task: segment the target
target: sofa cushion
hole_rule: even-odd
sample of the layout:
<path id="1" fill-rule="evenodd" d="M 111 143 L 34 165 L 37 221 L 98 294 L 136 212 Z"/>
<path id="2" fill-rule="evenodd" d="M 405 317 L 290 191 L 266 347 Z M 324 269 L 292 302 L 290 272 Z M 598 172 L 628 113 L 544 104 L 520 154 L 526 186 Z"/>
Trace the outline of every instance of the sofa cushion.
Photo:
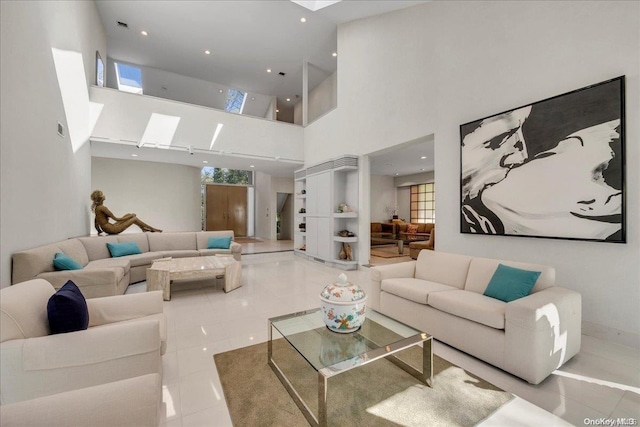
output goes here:
<path id="1" fill-rule="evenodd" d="M 498 299 L 505 302 L 510 302 L 529 295 L 536 281 L 541 273 L 538 271 L 532 271 L 515 268 L 499 264 L 486 289 L 483 295 Z"/>
<path id="2" fill-rule="evenodd" d="M 497 329 L 504 329 L 505 321 L 505 313 L 506 303 L 502 301 L 473 292 L 462 290 L 451 290 L 453 291 L 436 292 L 429 295 L 428 305 L 444 312 L 476 322 Z"/>
<path id="3" fill-rule="evenodd" d="M 453 290 L 457 290 L 457 288 L 450 286 L 424 280 L 412 278 L 390 278 L 382 281 L 381 286 L 382 291 L 422 304 L 426 305 L 430 294 L 434 292 Z"/>
<path id="4" fill-rule="evenodd" d="M 465 290 L 483 294 L 489 283 L 499 264 L 521 269 L 541 272 L 532 291 L 534 293 L 555 285 L 555 268 L 543 265 L 484 258 L 472 258 L 464 288 Z"/>
<path id="5" fill-rule="evenodd" d="M 119 258 L 120 259 L 129 261 L 131 267 L 150 266 L 154 260 L 161 258 L 165 255 L 159 252 L 144 252 L 140 254 L 131 255 L 127 255 Z"/>
<path id="6" fill-rule="evenodd" d="M 51 333 L 55 334 L 73 332 L 87 329 L 89 322 L 89 315 L 86 301 L 82 293 L 73 281 L 70 280 L 48 299 L 47 310 L 49 325 Z"/>
<path id="7" fill-rule="evenodd" d="M 208 242 L 207 249 L 229 249 L 231 242 L 232 238 L 229 236 L 225 237 L 209 237 Z"/>
<path id="8" fill-rule="evenodd" d="M 93 269 L 109 268 L 118 269 L 122 271 L 122 276 L 118 275 L 119 278 L 128 273 L 130 269 L 130 262 L 126 257 L 121 258 L 110 258 L 95 260 L 91 262 L 84 268 L 88 270 Z"/>
<path id="9" fill-rule="evenodd" d="M 124 233 L 126 234 L 121 234 L 117 236 L 117 240 L 119 243 L 126 242 L 134 242 L 139 246 L 141 253 L 149 252 L 149 244 L 147 235 L 148 233 Z"/>
<path id="10" fill-rule="evenodd" d="M 149 250 L 153 252 L 161 252 L 179 250 L 196 250 L 196 232 L 178 232 L 174 233 L 149 233 L 147 237 L 149 241 Z"/>
<path id="11" fill-rule="evenodd" d="M 196 241 L 198 250 L 207 249 L 208 243 L 209 238 L 214 237 L 231 237 L 232 242 L 234 239 L 234 232 L 231 230 L 222 230 L 218 231 L 208 231 L 196 232 Z"/>
<path id="12" fill-rule="evenodd" d="M 43 272 L 53 272 L 54 268 L 52 260 L 57 252 L 65 252 L 57 245 L 52 244 L 14 253 L 12 257 L 12 285 L 21 282 L 33 279 Z"/>
<path id="13" fill-rule="evenodd" d="M 416 264 L 415 278 L 443 284 L 455 287 L 459 289 L 463 289 L 472 257 L 462 255 L 432 251 L 421 251 L 418 257 Z"/>
<path id="14" fill-rule="evenodd" d="M 166 250 L 164 251 L 160 251 L 163 257 L 183 258 L 188 257 L 196 257 L 200 256 L 200 254 L 198 250 Z"/>
<path id="15" fill-rule="evenodd" d="M 63 253 L 57 252 L 54 257 L 53 262 L 55 270 L 79 270 L 83 268 L 83 266 L 71 257 Z"/>
<path id="16" fill-rule="evenodd" d="M 111 257 L 106 244 L 109 243 L 118 243 L 118 238 L 115 236 L 92 236 L 90 237 L 82 237 L 77 239 L 82 243 L 83 247 L 84 246 L 88 256 L 88 260 L 92 261 Z"/>
<path id="17" fill-rule="evenodd" d="M 107 243 L 108 249 L 112 257 L 120 257 L 124 256 L 129 255 L 141 254 L 141 251 L 137 243 L 133 242 L 120 242 L 118 243 Z"/>
<path id="18" fill-rule="evenodd" d="M 72 239 L 65 240 L 55 244 L 63 251 L 60 251 L 71 257 L 83 266 L 89 262 L 88 255 L 84 247 L 77 237 Z"/>

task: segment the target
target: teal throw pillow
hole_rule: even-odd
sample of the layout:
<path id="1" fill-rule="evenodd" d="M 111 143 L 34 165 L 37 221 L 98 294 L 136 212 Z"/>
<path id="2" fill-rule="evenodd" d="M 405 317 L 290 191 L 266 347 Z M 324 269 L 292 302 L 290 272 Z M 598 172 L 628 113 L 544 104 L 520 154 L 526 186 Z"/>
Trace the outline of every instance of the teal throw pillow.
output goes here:
<path id="1" fill-rule="evenodd" d="M 507 302 L 510 302 L 529 295 L 541 273 L 542 272 L 525 270 L 507 266 L 500 263 L 490 281 L 483 295 Z"/>
<path id="2" fill-rule="evenodd" d="M 120 243 L 107 243 L 108 249 L 112 257 L 119 257 L 128 255 L 141 254 L 141 251 L 137 243 L 133 242 L 124 242 Z"/>
<path id="3" fill-rule="evenodd" d="M 207 248 L 210 249 L 229 249 L 232 237 L 231 239 L 230 235 L 229 237 L 211 237 L 208 239 L 208 243 Z"/>
<path id="4" fill-rule="evenodd" d="M 69 256 L 63 253 L 56 253 L 54 257 L 53 263 L 56 270 L 79 270 L 84 267 L 79 263 Z"/>

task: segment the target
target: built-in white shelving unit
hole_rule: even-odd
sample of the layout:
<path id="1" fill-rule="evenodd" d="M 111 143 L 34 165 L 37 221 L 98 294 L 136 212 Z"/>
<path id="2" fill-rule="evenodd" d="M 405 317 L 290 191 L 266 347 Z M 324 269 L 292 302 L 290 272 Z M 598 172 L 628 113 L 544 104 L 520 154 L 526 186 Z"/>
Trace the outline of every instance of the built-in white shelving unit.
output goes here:
<path id="1" fill-rule="evenodd" d="M 359 197 L 358 180 L 358 156 L 343 156 L 343 157 L 318 164 L 295 172 L 295 206 L 297 222 L 305 224 L 305 232 L 296 231 L 294 238 L 294 252 L 298 255 L 339 268 L 349 270 L 357 268 L 357 252 L 358 236 L 339 236 L 340 231 L 346 230 L 356 234 L 358 230 L 358 216 L 357 209 Z M 351 250 L 351 260 L 339 258 L 341 251 L 348 244 Z M 348 205 L 348 212 L 339 212 L 340 204 Z"/>

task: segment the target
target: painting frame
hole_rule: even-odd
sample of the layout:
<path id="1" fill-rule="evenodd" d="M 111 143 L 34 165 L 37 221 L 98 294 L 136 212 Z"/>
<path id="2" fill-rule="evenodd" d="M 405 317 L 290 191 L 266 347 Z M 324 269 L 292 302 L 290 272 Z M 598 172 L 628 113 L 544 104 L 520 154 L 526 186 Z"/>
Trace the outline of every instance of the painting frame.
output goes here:
<path id="1" fill-rule="evenodd" d="M 617 77 L 465 123 L 460 126 L 460 233 L 465 234 L 495 235 L 618 243 L 626 243 L 625 108 L 625 75 Z"/>

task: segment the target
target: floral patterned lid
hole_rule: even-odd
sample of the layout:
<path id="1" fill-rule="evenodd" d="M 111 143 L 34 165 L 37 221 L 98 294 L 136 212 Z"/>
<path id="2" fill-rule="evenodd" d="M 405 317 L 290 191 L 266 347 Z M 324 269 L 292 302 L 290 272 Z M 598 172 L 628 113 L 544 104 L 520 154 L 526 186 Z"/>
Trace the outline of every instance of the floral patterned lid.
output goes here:
<path id="1" fill-rule="evenodd" d="M 331 302 L 337 303 L 344 302 L 353 302 L 366 299 L 366 295 L 361 287 L 348 281 L 347 276 L 343 273 L 339 275 L 337 282 L 327 285 L 320 294 L 321 299 Z"/>

